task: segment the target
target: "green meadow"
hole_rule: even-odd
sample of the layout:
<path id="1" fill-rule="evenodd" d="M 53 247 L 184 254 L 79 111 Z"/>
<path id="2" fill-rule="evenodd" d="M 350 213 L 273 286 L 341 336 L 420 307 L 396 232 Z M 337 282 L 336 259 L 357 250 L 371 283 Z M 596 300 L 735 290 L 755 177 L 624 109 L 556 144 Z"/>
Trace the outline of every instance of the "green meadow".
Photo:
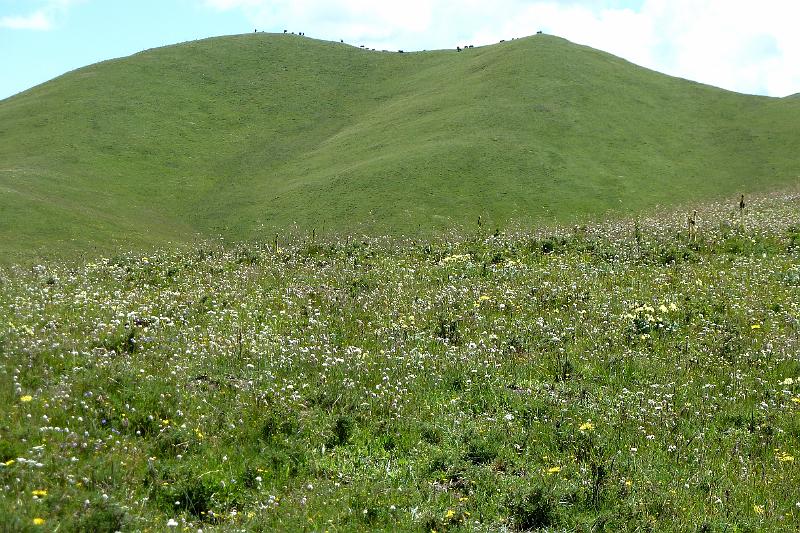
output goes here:
<path id="1" fill-rule="evenodd" d="M 737 213 L 736 201 L 701 206 L 695 237 L 687 233 L 685 212 L 539 232 L 504 233 L 477 229 L 466 235 L 424 239 L 371 238 L 314 240 L 227 246 L 211 243 L 152 252 L 98 256 L 89 261 L 44 263 L 0 269 L 0 522 L 9 531 L 606 531 L 791 531 L 800 528 L 800 233 L 800 199 L 796 192 L 750 198 L 744 218 Z"/>
<path id="2" fill-rule="evenodd" d="M 73 257 L 222 237 L 228 241 L 263 240 L 277 232 L 335 237 L 348 234 L 435 236 L 455 228 L 472 229 L 479 215 L 487 225 L 505 227 L 579 222 L 644 213 L 655 208 L 773 190 L 796 184 L 800 175 L 799 99 L 745 96 L 649 71 L 610 55 L 544 34 L 473 49 L 406 53 L 374 51 L 297 36 L 260 33 L 190 42 L 81 68 L 0 103 L 0 248 L 5 262 L 43 257 Z"/>
<path id="3" fill-rule="evenodd" d="M 792 531 L 800 529 L 800 357 L 800 99 L 746 96 L 660 74 L 546 34 L 459 51 L 374 51 L 292 35 L 251 34 L 185 43 L 81 68 L 0 103 L 0 531 L 336 531 L 503 532 L 526 531 Z"/>

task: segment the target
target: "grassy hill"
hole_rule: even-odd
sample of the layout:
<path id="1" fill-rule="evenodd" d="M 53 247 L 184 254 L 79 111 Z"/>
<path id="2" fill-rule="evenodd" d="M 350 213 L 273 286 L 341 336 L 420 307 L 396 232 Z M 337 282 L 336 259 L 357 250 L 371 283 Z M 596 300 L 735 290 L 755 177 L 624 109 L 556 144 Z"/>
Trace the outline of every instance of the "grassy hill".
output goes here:
<path id="1" fill-rule="evenodd" d="M 0 103 L 0 251 L 10 258 L 190 241 L 198 236 L 246 239 L 290 231 L 434 234 L 443 230 L 474 224 L 480 214 L 489 225 L 560 223 L 775 188 L 797 183 L 800 173 L 799 100 L 746 96 L 651 72 L 610 55 L 554 37 L 542 35 L 460 52 L 453 50 L 401 54 L 366 50 L 292 35 L 252 34 L 199 41 L 153 50 L 79 69 Z"/>

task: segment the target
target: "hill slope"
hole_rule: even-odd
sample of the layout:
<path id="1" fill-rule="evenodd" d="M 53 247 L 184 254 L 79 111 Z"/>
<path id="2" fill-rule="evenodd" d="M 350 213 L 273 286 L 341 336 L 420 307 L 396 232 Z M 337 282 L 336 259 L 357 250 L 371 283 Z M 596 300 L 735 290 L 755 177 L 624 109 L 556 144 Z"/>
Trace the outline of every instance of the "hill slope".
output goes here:
<path id="1" fill-rule="evenodd" d="M 185 241 L 197 235 L 248 238 L 290 228 L 320 232 L 427 233 L 474 222 L 480 214 L 490 224 L 560 222 L 796 184 L 800 170 L 799 101 L 741 95 L 652 72 L 605 53 L 549 36 L 537 36 L 475 49 L 404 54 L 376 52 L 290 35 L 253 34 L 184 43 L 82 68 L 0 103 L 0 251 L 17 255 Z"/>

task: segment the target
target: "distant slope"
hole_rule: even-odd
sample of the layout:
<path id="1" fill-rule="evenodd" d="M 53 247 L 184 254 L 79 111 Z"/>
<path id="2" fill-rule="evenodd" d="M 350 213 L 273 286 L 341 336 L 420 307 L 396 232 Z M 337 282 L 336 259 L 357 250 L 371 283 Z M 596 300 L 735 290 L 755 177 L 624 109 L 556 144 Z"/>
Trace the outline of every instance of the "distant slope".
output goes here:
<path id="1" fill-rule="evenodd" d="M 544 35 L 458 52 L 454 50 L 405 54 L 377 52 L 290 35 L 253 34 L 184 43 L 82 68 L 0 103 L 0 251 L 20 256 L 187 241 L 198 235 L 250 238 L 279 231 L 430 233 L 474 223 L 480 214 L 489 224 L 561 222 L 645 210 L 652 207 L 797 184 L 800 173 L 800 100 L 746 96 L 655 73 L 605 53 Z"/>

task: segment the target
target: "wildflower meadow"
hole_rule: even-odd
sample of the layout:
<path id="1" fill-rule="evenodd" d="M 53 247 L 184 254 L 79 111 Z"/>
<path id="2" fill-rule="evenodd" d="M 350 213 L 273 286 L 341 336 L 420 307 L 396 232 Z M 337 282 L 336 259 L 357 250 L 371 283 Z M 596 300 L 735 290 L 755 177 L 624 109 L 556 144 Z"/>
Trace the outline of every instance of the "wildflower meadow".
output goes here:
<path id="1" fill-rule="evenodd" d="M 0 280 L 0 529 L 8 531 L 562 531 L 787 531 L 800 529 L 800 198 L 793 192 L 751 198 L 741 215 L 734 201 L 698 206 L 694 234 L 689 235 L 686 210 L 578 227 L 497 230 L 485 227 L 433 239 L 285 236 L 259 244 L 209 244 L 72 261 L 2 267 Z"/>

